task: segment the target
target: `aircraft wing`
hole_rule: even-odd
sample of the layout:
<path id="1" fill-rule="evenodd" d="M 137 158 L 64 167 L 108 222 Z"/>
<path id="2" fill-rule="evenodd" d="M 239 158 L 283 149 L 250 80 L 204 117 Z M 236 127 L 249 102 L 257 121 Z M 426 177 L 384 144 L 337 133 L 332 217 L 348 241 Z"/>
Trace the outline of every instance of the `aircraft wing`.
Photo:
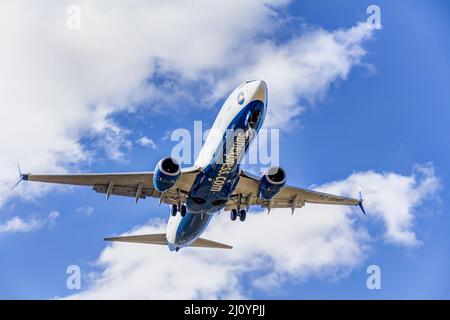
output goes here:
<path id="1" fill-rule="evenodd" d="M 330 194 L 307 189 L 289 186 L 283 187 L 277 195 L 269 201 L 259 197 L 260 178 L 251 175 L 243 171 L 240 174 L 240 179 L 231 200 L 227 205 L 226 210 L 230 210 L 235 207 L 237 203 L 244 207 L 249 207 L 253 205 L 258 205 L 264 208 L 289 208 L 293 211 L 297 208 L 303 207 L 307 203 L 339 205 L 347 205 L 360 206 L 363 212 L 365 213 L 364 209 L 362 206 L 362 197 L 357 199 Z"/>
<path id="2" fill-rule="evenodd" d="M 161 202 L 169 204 L 178 204 L 179 201 L 184 202 L 191 187 L 200 170 L 193 168 L 186 168 L 181 170 L 180 178 L 174 186 L 166 192 L 162 193 L 153 188 L 153 172 L 100 173 L 74 174 L 25 174 L 21 175 L 21 179 L 28 181 L 32 181 L 59 184 L 85 186 L 91 186 L 93 190 L 99 193 L 105 193 L 108 199 L 110 195 L 134 197 L 136 201 L 150 197 L 159 198 Z"/>

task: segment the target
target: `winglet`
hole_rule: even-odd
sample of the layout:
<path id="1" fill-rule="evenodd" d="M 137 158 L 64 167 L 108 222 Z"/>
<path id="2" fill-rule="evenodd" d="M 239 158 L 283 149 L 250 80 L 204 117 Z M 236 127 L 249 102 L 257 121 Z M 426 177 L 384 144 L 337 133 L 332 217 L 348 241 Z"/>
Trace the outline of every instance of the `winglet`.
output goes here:
<path id="1" fill-rule="evenodd" d="M 22 174 L 19 162 L 17 165 L 18 165 L 19 180 L 17 182 L 12 188 L 11 186 L 11 190 L 15 189 L 20 182 L 24 180 L 25 181 L 27 181 L 29 176 L 29 174 Z"/>
<path id="2" fill-rule="evenodd" d="M 364 200 L 361 188 L 360 187 L 359 194 L 359 200 L 358 205 L 364 214 L 366 214 L 366 212 L 363 206 L 363 202 Z"/>

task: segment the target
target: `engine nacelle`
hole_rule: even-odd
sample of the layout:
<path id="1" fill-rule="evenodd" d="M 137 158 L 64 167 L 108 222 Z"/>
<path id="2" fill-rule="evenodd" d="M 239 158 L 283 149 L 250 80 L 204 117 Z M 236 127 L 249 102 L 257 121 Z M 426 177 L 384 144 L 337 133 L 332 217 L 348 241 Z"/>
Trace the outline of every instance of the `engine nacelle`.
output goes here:
<path id="1" fill-rule="evenodd" d="M 286 181 L 286 175 L 283 169 L 279 167 L 273 167 L 266 171 L 266 172 L 262 177 L 260 183 L 260 197 L 266 200 L 272 199 L 281 189 L 285 185 Z"/>
<path id="2" fill-rule="evenodd" d="M 156 166 L 153 178 L 153 185 L 156 190 L 160 192 L 163 192 L 169 189 L 176 183 L 180 176 L 180 166 L 176 160 L 170 157 L 167 157 L 160 160 Z"/>

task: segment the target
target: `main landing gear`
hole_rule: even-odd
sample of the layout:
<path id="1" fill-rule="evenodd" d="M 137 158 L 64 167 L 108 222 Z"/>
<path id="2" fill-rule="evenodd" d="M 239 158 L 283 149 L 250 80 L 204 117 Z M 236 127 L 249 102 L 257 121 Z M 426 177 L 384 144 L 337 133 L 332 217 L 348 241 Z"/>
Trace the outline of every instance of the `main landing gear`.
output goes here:
<path id="1" fill-rule="evenodd" d="M 186 215 L 187 211 L 186 205 L 176 205 L 174 203 L 171 207 L 171 216 L 176 216 L 176 215 L 179 210 L 181 217 L 184 217 Z"/>
<path id="2" fill-rule="evenodd" d="M 231 220 L 234 221 L 239 217 L 240 222 L 241 221 L 245 221 L 246 217 L 246 210 L 242 209 L 241 210 L 233 209 L 232 208 L 230 215 Z"/>

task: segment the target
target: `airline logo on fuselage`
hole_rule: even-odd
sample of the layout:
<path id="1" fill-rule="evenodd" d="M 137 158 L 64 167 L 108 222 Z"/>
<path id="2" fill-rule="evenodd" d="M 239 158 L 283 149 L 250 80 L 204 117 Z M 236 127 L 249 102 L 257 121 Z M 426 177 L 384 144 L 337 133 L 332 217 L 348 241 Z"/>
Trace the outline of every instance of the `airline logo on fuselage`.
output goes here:
<path id="1" fill-rule="evenodd" d="M 244 103 L 245 97 L 244 92 L 242 91 L 240 92 L 239 93 L 237 99 L 239 105 L 242 105 Z"/>
<path id="2" fill-rule="evenodd" d="M 210 190 L 212 192 L 220 192 L 227 180 L 228 176 L 232 171 L 240 158 L 241 154 L 245 150 L 245 146 L 247 137 L 246 133 L 240 130 L 238 131 L 234 140 L 233 146 L 229 152 L 225 153 L 224 158 L 224 163 L 221 167 L 216 178 L 213 181 L 212 186 Z"/>

